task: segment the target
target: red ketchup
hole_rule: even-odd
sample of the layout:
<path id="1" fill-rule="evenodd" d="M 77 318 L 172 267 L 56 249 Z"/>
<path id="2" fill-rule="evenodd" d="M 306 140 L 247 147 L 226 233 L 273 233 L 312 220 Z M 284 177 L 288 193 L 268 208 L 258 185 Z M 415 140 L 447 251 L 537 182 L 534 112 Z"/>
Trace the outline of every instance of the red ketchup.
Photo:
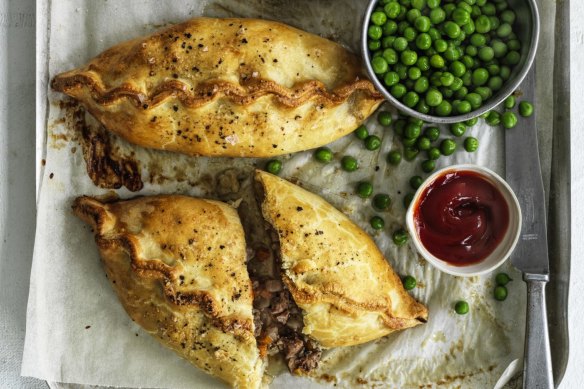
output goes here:
<path id="1" fill-rule="evenodd" d="M 425 189 L 415 207 L 414 212 L 415 225 L 422 243 L 427 250 L 436 257 L 455 266 L 464 266 L 479 262 L 486 258 L 497 246 L 502 240 L 509 226 L 509 208 L 503 196 L 497 188 L 490 182 L 477 173 L 470 171 L 450 171 L 437 178 Z"/>

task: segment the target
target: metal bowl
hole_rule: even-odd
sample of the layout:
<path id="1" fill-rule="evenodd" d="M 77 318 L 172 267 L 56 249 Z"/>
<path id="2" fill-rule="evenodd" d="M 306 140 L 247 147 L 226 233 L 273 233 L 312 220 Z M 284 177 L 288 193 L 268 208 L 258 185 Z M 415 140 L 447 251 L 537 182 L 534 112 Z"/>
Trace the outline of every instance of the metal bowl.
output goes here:
<path id="1" fill-rule="evenodd" d="M 510 7 L 517 15 L 514 25 L 514 31 L 522 44 L 520 62 L 514 67 L 508 80 L 504 83 L 502 88 L 491 96 L 480 108 L 463 115 L 443 117 L 425 114 L 408 107 L 391 95 L 377 75 L 373 72 L 370 53 L 367 44 L 367 32 L 372 12 L 379 0 L 371 0 L 365 12 L 362 29 L 361 44 L 361 49 L 368 75 L 377 88 L 391 104 L 404 113 L 427 122 L 438 123 L 457 123 L 477 117 L 493 109 L 517 89 L 532 66 L 538 45 L 540 26 L 539 14 L 535 0 L 509 0 Z"/>

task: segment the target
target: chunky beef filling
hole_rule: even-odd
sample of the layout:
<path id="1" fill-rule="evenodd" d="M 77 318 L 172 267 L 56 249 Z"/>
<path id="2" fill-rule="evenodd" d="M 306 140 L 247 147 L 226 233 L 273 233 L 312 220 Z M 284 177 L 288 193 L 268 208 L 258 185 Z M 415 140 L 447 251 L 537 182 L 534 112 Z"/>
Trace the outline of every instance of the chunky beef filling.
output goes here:
<path id="1" fill-rule="evenodd" d="M 253 284 L 255 336 L 262 356 L 282 355 L 292 373 L 303 373 L 317 368 L 322 351 L 316 342 L 302 333 L 303 325 L 302 312 L 295 303 L 290 293 L 281 280 L 279 255 L 280 251 L 278 235 L 262 217 L 260 206 L 263 195 L 262 187 L 256 187 L 254 191 L 239 182 L 240 177 L 229 168 L 218 177 L 216 190 L 223 200 L 241 199 L 238 209 L 245 232 L 248 249 L 248 271 Z"/>

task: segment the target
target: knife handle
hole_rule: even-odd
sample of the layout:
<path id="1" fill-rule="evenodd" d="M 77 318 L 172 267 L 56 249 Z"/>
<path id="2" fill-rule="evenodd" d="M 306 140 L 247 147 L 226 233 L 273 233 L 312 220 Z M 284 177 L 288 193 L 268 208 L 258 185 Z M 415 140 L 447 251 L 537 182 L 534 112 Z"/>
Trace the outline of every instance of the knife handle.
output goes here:
<path id="1" fill-rule="evenodd" d="M 527 284 L 527 311 L 526 334 L 523 385 L 524 389 L 554 388 L 548 329 L 546 307 L 545 300 L 545 287 L 548 280 L 534 279 L 530 279 L 526 276 L 524 279 Z"/>

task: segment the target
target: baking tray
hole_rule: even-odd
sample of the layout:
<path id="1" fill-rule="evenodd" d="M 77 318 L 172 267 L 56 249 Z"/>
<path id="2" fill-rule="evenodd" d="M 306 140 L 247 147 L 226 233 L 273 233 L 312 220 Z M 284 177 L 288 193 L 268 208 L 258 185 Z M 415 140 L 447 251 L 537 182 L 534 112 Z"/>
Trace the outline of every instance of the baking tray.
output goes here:
<path id="1" fill-rule="evenodd" d="M 565 44 L 555 44 L 553 83 L 555 93 L 553 99 L 553 123 L 551 137 L 540 130 L 539 151 L 542 163 L 548 208 L 547 213 L 550 267 L 551 275 L 547 290 L 547 310 L 555 387 L 559 385 L 564 375 L 569 357 L 568 316 L 568 296 L 569 288 L 571 244 L 570 240 L 571 220 L 570 173 L 570 46 Z M 44 172 L 44 166 L 46 135 L 45 131 L 48 112 L 48 101 L 41 98 L 48 85 L 48 31 L 50 24 L 50 0 L 37 1 L 36 16 L 36 42 L 37 48 L 36 67 L 36 191 L 38 200 L 41 179 Z M 556 42 L 569 42 L 570 0 L 558 0 L 556 4 L 555 31 Z M 541 141 L 542 137 L 551 141 Z"/>

